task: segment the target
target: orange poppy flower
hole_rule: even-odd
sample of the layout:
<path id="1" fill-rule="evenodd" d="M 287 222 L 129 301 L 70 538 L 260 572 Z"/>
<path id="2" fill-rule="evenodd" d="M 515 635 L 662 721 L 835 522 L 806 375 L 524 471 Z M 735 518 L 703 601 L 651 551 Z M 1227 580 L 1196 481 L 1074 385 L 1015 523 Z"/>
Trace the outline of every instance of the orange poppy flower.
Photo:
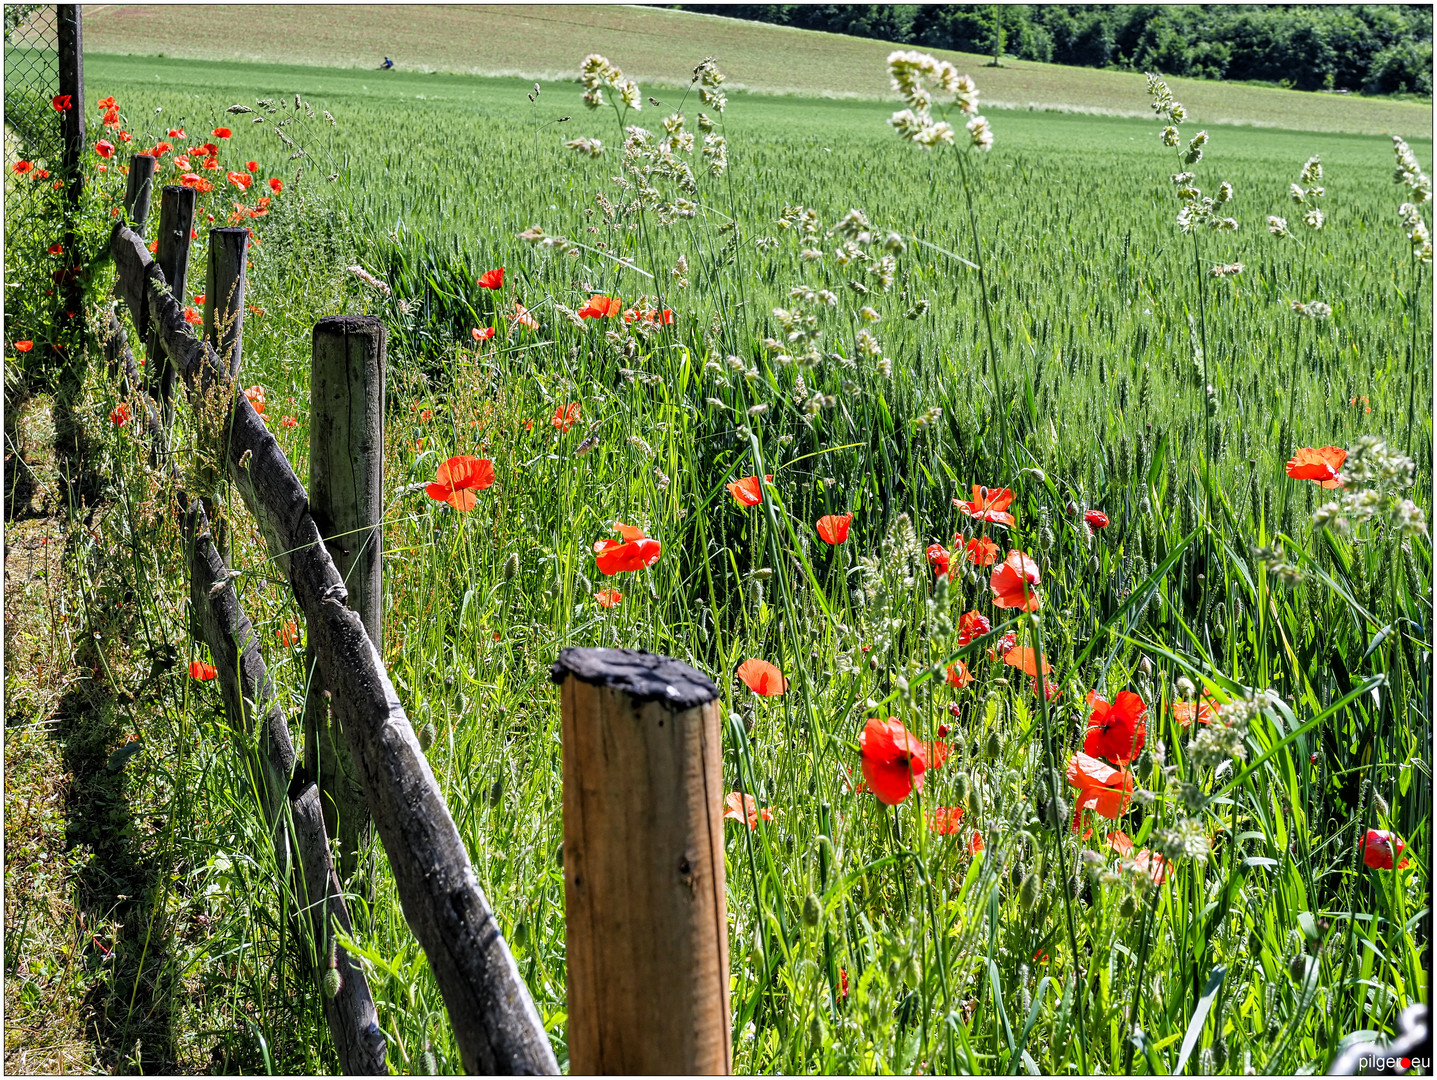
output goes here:
<path id="1" fill-rule="evenodd" d="M 959 822 L 964 813 L 963 808 L 958 806 L 946 807 L 939 806 L 931 809 L 927 812 L 926 817 L 930 831 L 940 835 L 957 834 L 960 830 Z"/>
<path id="2" fill-rule="evenodd" d="M 622 593 L 615 589 L 609 588 L 593 593 L 594 597 L 599 606 L 605 608 L 612 608 L 618 606 L 622 600 Z"/>
<path id="3" fill-rule="evenodd" d="M 121 401 L 110 414 L 110 419 L 117 427 L 121 427 L 128 423 L 131 417 L 131 413 L 127 403 Z"/>
<path id="4" fill-rule="evenodd" d="M 277 194 L 282 192 L 284 186 L 282 181 L 277 178 L 272 178 L 267 182 L 272 191 Z"/>
<path id="5" fill-rule="evenodd" d="M 257 172 L 259 169 L 258 163 L 254 161 L 249 161 L 245 163 L 247 171 L 252 174 Z M 165 145 L 164 143 L 159 145 Z M 165 149 L 168 149 L 167 145 Z"/>
<path id="6" fill-rule="evenodd" d="M 552 425 L 562 433 L 567 433 L 580 418 L 580 404 L 576 402 L 566 405 L 557 406 L 552 418 Z"/>
<path id="7" fill-rule="evenodd" d="M 1038 670 L 1036 650 L 1027 646 L 1010 648 L 1003 654 L 1003 661 L 1006 665 L 1018 668 L 1031 677 L 1036 678 Z M 1043 671 L 1045 675 L 1050 674 L 1052 669 L 1045 656 L 1043 660 Z"/>
<path id="8" fill-rule="evenodd" d="M 283 416 L 281 420 L 282 426 L 289 428 L 293 428 L 298 426 L 298 421 L 296 416 Z"/>
<path id="9" fill-rule="evenodd" d="M 761 696 L 780 696 L 786 691 L 787 683 L 779 668 L 771 663 L 758 659 L 747 659 L 737 667 L 737 675 L 752 691 Z"/>
<path id="10" fill-rule="evenodd" d="M 924 744 L 924 756 L 927 769 L 936 770 L 942 766 L 951 752 L 948 743 L 941 741 L 936 740 Z M 939 727 L 946 727 L 946 724 Z"/>
<path id="11" fill-rule="evenodd" d="M 107 140 L 102 139 L 97 142 L 94 147 L 95 152 L 103 158 L 110 158 L 114 153 L 115 149 L 114 145 Z"/>
<path id="12" fill-rule="evenodd" d="M 820 537 L 824 542 L 835 546 L 846 541 L 853 516 L 852 512 L 839 515 L 826 515 L 820 518 L 817 523 L 817 530 Z"/>
<path id="13" fill-rule="evenodd" d="M 213 137 L 223 139 L 229 139 L 232 135 L 231 129 L 224 127 L 217 127 L 212 132 Z"/>
<path id="14" fill-rule="evenodd" d="M 964 661 L 961 660 L 947 668 L 946 681 L 950 686 L 961 689 L 966 687 L 972 683 L 973 678 Z"/>
<path id="15" fill-rule="evenodd" d="M 582 318 L 605 318 L 614 316 L 620 313 L 622 306 L 620 299 L 601 295 L 594 295 L 577 311 L 578 315 Z"/>
<path id="16" fill-rule="evenodd" d="M 1343 480 L 1338 473 L 1347 458 L 1347 450 L 1338 447 L 1326 446 L 1319 448 L 1300 448 L 1295 451 L 1294 457 L 1286 463 L 1286 473 L 1290 478 L 1314 480 L 1327 489 L 1343 487 Z"/>
<path id="17" fill-rule="evenodd" d="M 13 171 L 18 174 L 23 174 L 29 172 L 34 168 L 33 163 L 27 160 L 18 160 L 12 167 Z"/>
<path id="18" fill-rule="evenodd" d="M 1084 743 L 1084 753 L 1094 757 L 1102 757 L 1122 765 L 1133 759 L 1142 750 L 1145 740 L 1145 725 L 1143 719 L 1147 707 L 1138 694 L 1126 690 L 1118 693 L 1111 704 L 1091 690 L 1086 700 L 1093 709 Z"/>
<path id="19" fill-rule="evenodd" d="M 195 173 L 187 172 L 181 176 L 181 185 L 187 187 L 192 188 L 198 192 L 203 193 L 207 193 L 213 190 L 213 183 Z"/>
<path id="20" fill-rule="evenodd" d="M 747 476 L 725 486 L 739 505 L 746 507 L 757 505 L 762 501 L 762 489 L 757 476 Z M 765 481 L 772 483 L 773 477 L 769 474 L 764 477 Z"/>
<path id="21" fill-rule="evenodd" d="M 1015 495 L 1010 489 L 1002 488 L 989 489 L 985 486 L 974 484 L 972 488 L 973 497 L 971 501 L 962 501 L 955 498 L 952 503 L 971 518 L 999 525 L 1012 526 L 1016 523 L 1013 515 L 1006 512 Z"/>
<path id="22" fill-rule="evenodd" d="M 1366 396 L 1358 396 L 1350 399 L 1349 405 L 1355 408 L 1361 403 L 1364 408 L 1364 413 L 1369 414 L 1373 411 L 1370 406 L 1370 399 Z"/>
<path id="23" fill-rule="evenodd" d="M 477 285 L 482 288 L 494 290 L 501 288 L 503 284 L 504 272 L 505 267 L 501 266 L 495 269 L 488 270 L 477 279 Z"/>
<path id="24" fill-rule="evenodd" d="M 193 308 L 187 306 L 184 310 L 184 318 L 186 322 L 192 325 L 200 325 L 204 322 L 201 314 Z"/>
<path id="25" fill-rule="evenodd" d="M 671 309 L 665 308 L 661 312 L 647 309 L 636 308 L 625 310 L 622 314 L 623 320 L 628 323 L 641 322 L 646 324 L 671 325 L 673 321 L 673 314 Z"/>
<path id="26" fill-rule="evenodd" d="M 904 801 L 913 790 L 921 791 L 923 776 L 927 768 L 926 749 L 895 717 L 883 722 L 875 717 L 869 719 L 859 739 L 861 764 L 865 780 L 879 801 L 887 805 L 895 805 Z"/>
<path id="27" fill-rule="evenodd" d="M 33 348 L 33 341 L 29 340 L 18 340 L 13 343 L 13 347 L 16 352 L 23 353 L 30 352 Z"/>
<path id="28" fill-rule="evenodd" d="M 991 576 L 990 583 L 994 606 L 1002 608 L 1016 608 L 1027 611 L 1038 611 L 1041 606 L 1041 598 L 1034 587 L 1040 583 L 1040 576 L 1036 562 L 1027 555 L 1017 550 L 1010 550 L 1004 563 L 995 570 Z"/>
<path id="29" fill-rule="evenodd" d="M 982 854 L 985 849 L 985 844 L 982 835 L 979 831 L 975 830 L 970 838 L 967 847 L 970 855 L 975 856 Z"/>
<path id="30" fill-rule="evenodd" d="M 928 546 L 925 553 L 928 560 L 934 567 L 935 575 L 940 576 L 948 574 L 950 569 L 950 554 L 942 545 L 934 543 Z"/>
<path id="31" fill-rule="evenodd" d="M 514 304 L 514 314 L 510 317 L 511 325 L 520 325 L 532 330 L 539 330 L 539 324 L 536 318 L 520 303 L 516 300 Z"/>
<path id="32" fill-rule="evenodd" d="M 241 190 L 248 189 L 252 182 L 252 177 L 246 173 L 241 173 L 233 171 L 226 171 L 226 179 L 235 186 Z"/>
<path id="33" fill-rule="evenodd" d="M 646 536 L 640 528 L 625 525 L 621 522 L 616 522 L 614 527 L 623 540 L 608 539 L 596 541 L 593 546 L 598 568 L 605 575 L 636 571 L 653 565 L 660 557 L 662 548 L 660 542 Z"/>
<path id="34" fill-rule="evenodd" d="M 290 647 L 299 641 L 299 633 L 295 619 L 286 621 L 276 632 L 276 637 L 284 647 Z"/>
<path id="35" fill-rule="evenodd" d="M 495 336 L 495 329 L 492 327 L 484 328 L 471 328 L 471 335 L 475 341 L 483 341 L 491 339 Z"/>
<path id="36" fill-rule="evenodd" d="M 1155 885 L 1161 885 L 1169 872 L 1170 864 L 1163 856 L 1147 849 L 1138 849 L 1135 855 L 1133 840 L 1120 830 L 1114 830 L 1107 835 L 1108 842 L 1121 858 L 1132 860 L 1137 869 L 1147 872 Z"/>
<path id="37" fill-rule="evenodd" d="M 1205 689 L 1198 703 L 1186 701 L 1177 702 L 1173 707 L 1173 717 L 1183 727 L 1191 726 L 1194 719 L 1203 724 L 1210 724 L 1221 708 L 1221 704 Z"/>
<path id="38" fill-rule="evenodd" d="M 116 99 L 112 96 L 108 96 L 99 100 L 96 104 L 97 109 L 103 111 L 115 108 L 117 104 Z"/>
<path id="39" fill-rule="evenodd" d="M 769 808 L 758 808 L 753 796 L 734 791 L 725 796 L 725 818 L 742 822 L 746 820 L 751 831 L 755 829 L 759 820 L 773 820 L 773 814 Z"/>
<path id="40" fill-rule="evenodd" d="M 446 502 L 460 512 L 471 510 L 477 502 L 476 491 L 488 488 L 495 482 L 495 472 L 492 460 L 479 458 L 469 455 L 463 455 L 449 458 L 438 466 L 435 481 L 426 486 L 426 493 L 433 499 Z"/>
<path id="41" fill-rule="evenodd" d="M 256 413 L 260 415 L 264 415 L 266 403 L 265 393 L 262 386 L 254 385 L 244 390 L 244 395 L 251 403 Z"/>
<path id="42" fill-rule="evenodd" d="M 974 537 L 969 540 L 964 548 L 967 560 L 972 564 L 981 568 L 989 567 L 995 564 L 999 549 L 998 545 L 988 537 Z M 961 541 L 955 536 L 955 545 Z"/>
<path id="43" fill-rule="evenodd" d="M 1070 760 L 1066 772 L 1068 782 L 1078 789 L 1074 818 L 1073 831 L 1078 831 L 1080 817 L 1083 809 L 1092 809 L 1105 818 L 1115 819 L 1128 810 L 1134 785 L 1133 776 L 1125 769 L 1115 769 L 1085 753 L 1076 752 Z"/>
<path id="44" fill-rule="evenodd" d="M 217 675 L 217 669 L 212 665 L 206 662 L 196 660 L 189 663 L 189 673 L 192 679 L 199 681 L 206 681 L 214 679 Z"/>

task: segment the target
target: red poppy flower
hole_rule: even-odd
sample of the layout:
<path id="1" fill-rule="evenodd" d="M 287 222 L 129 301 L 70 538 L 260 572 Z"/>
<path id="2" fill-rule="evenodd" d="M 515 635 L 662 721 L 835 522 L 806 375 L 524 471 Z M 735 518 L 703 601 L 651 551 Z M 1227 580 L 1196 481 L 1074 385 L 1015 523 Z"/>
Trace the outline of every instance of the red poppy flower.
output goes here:
<path id="1" fill-rule="evenodd" d="M 618 298 L 601 295 L 594 295 L 578 311 L 580 318 L 607 318 L 618 314 L 623 306 Z"/>
<path id="2" fill-rule="evenodd" d="M 946 681 L 950 686 L 961 689 L 966 687 L 972 683 L 973 678 L 965 662 L 960 660 L 947 668 Z"/>
<path id="3" fill-rule="evenodd" d="M 958 806 L 946 807 L 939 806 L 929 810 L 926 815 L 927 823 L 930 831 L 940 835 L 957 834 L 960 830 L 960 821 L 964 813 L 963 808 Z"/>
<path id="4" fill-rule="evenodd" d="M 274 193 L 278 194 L 282 192 L 284 186 L 282 181 L 278 178 L 272 178 L 268 181 L 268 185 Z"/>
<path id="5" fill-rule="evenodd" d="M 190 169 L 190 163 L 188 158 L 184 156 L 177 156 L 173 162 L 175 168 L 182 171 Z"/>
<path id="6" fill-rule="evenodd" d="M 773 820 L 773 814 L 769 808 L 758 808 L 753 796 L 734 791 L 725 796 L 725 818 L 742 822 L 746 820 L 750 830 L 755 829 L 759 820 Z"/>
<path id="7" fill-rule="evenodd" d="M 50 175 L 47 169 L 37 169 L 35 174 L 37 178 L 42 179 L 49 178 Z M 55 185 L 57 190 L 59 186 L 58 180 Z"/>
<path id="8" fill-rule="evenodd" d="M 250 161 L 246 162 L 246 170 L 251 173 L 255 173 L 258 171 L 259 167 L 258 163 L 254 161 Z"/>
<path id="9" fill-rule="evenodd" d="M 226 176 L 227 180 L 239 189 L 244 190 L 248 189 L 252 182 L 252 177 L 246 173 L 241 173 L 233 171 L 227 171 Z"/>
<path id="10" fill-rule="evenodd" d="M 1109 517 L 1104 513 L 1097 510 L 1090 510 L 1085 513 L 1084 517 L 1087 524 L 1091 530 L 1097 530 L 1105 528 L 1109 525 Z"/>
<path id="11" fill-rule="evenodd" d="M 192 325 L 200 325 L 204 322 L 201 314 L 193 308 L 187 306 L 184 310 L 184 318 L 186 322 Z"/>
<path id="12" fill-rule="evenodd" d="M 950 754 L 950 748 L 948 744 L 942 741 L 936 740 L 924 744 L 924 756 L 928 770 L 936 770 L 942 766 Z"/>
<path id="13" fill-rule="evenodd" d="M 1036 677 L 1038 669 L 1036 649 L 1024 646 L 1020 648 L 1016 647 L 1008 649 L 1003 656 L 1003 661 L 1006 665 L 1018 668 L 1031 677 Z M 1050 673 L 1052 669 L 1045 656 L 1043 662 L 1043 670 L 1045 675 Z"/>
<path id="14" fill-rule="evenodd" d="M 849 992 L 849 984 L 848 975 L 845 968 L 840 968 L 840 997 L 846 999 Z"/>
<path id="15" fill-rule="evenodd" d="M 826 515 L 820 518 L 817 523 L 817 530 L 820 537 L 824 542 L 835 546 L 846 541 L 853 516 L 852 512 L 839 515 Z"/>
<path id="16" fill-rule="evenodd" d="M 1161 885 L 1170 871 L 1170 863 L 1161 855 L 1146 849 L 1138 849 L 1134 854 L 1134 843 L 1121 829 L 1108 833 L 1107 839 L 1115 851 L 1123 858 L 1131 858 L 1135 867 L 1139 870 L 1148 873 L 1155 885 Z"/>
<path id="17" fill-rule="evenodd" d="M 15 352 L 24 353 L 31 351 L 33 347 L 33 341 L 29 340 L 18 340 L 12 344 Z"/>
<path id="18" fill-rule="evenodd" d="M 1122 765 L 1135 758 L 1142 749 L 1145 741 L 1145 725 L 1143 718 L 1147 707 L 1138 694 L 1125 690 L 1118 693 L 1111 705 L 1094 691 L 1088 694 L 1088 703 L 1093 709 L 1084 743 L 1084 752 L 1093 757 L 1102 757 Z"/>
<path id="19" fill-rule="evenodd" d="M 973 497 L 971 501 L 964 502 L 955 498 L 952 503 L 971 518 L 999 525 L 1012 526 L 1016 523 L 1013 515 L 1006 512 L 1015 495 L 1010 489 L 1002 488 L 989 489 L 985 486 L 975 484 L 972 488 Z"/>
<path id="20" fill-rule="evenodd" d="M 601 573 L 611 576 L 617 573 L 637 571 L 653 565 L 660 557 L 662 548 L 660 542 L 646 536 L 640 528 L 625 525 L 621 522 L 615 522 L 615 529 L 623 539 L 619 540 L 609 539 L 597 541 L 593 545 L 597 566 Z"/>
<path id="21" fill-rule="evenodd" d="M 1078 752 L 1070 759 L 1066 772 L 1068 782 L 1078 789 L 1075 810 L 1073 830 L 1078 831 L 1080 815 L 1084 809 L 1092 809 L 1105 818 L 1115 819 L 1128 810 L 1134 785 L 1133 776 L 1125 769 L 1116 769 L 1084 753 Z"/>
<path id="22" fill-rule="evenodd" d="M 169 129 L 166 135 L 170 138 L 185 138 L 185 133 L 183 128 L 178 128 L 176 129 Z"/>
<path id="23" fill-rule="evenodd" d="M 536 318 L 520 303 L 516 300 L 514 304 L 514 313 L 510 318 L 511 324 L 520 325 L 532 330 L 539 330 L 539 324 Z"/>
<path id="24" fill-rule="evenodd" d="M 866 781 L 877 798 L 886 805 L 895 805 L 904 801 L 913 790 L 921 790 L 924 773 L 927 767 L 924 745 L 917 739 L 895 718 L 884 721 L 870 717 L 859 739 L 862 769 Z"/>
<path id="25" fill-rule="evenodd" d="M 628 323 L 641 322 L 648 324 L 671 325 L 673 321 L 673 314 L 671 310 L 666 308 L 661 313 L 653 310 L 638 308 L 625 310 L 622 314 L 623 320 Z"/>
<path id="26" fill-rule="evenodd" d="M 1393 833 L 1385 830 L 1368 829 L 1362 842 L 1364 864 L 1369 868 L 1382 869 L 1393 869 L 1395 857 L 1401 855 L 1405 847 L 1405 843 Z M 1404 858 L 1398 866 L 1399 869 L 1407 867 L 1410 861 Z"/>
<path id="27" fill-rule="evenodd" d="M 478 286 L 487 289 L 498 289 L 502 287 L 505 267 L 501 266 L 495 269 L 488 270 L 477 279 Z"/>
<path id="28" fill-rule="evenodd" d="M 996 648 L 992 647 L 988 648 L 988 657 L 990 662 L 998 663 L 1006 653 L 1013 648 L 1016 643 L 1017 636 L 1015 631 L 1010 630 L 1004 634 L 998 640 Z"/>
<path id="29" fill-rule="evenodd" d="M 296 622 L 292 620 L 287 620 L 276 632 L 276 637 L 284 647 L 290 647 L 299 641 L 300 637 Z"/>
<path id="30" fill-rule="evenodd" d="M 206 681 L 214 679 L 217 675 L 217 669 L 212 665 L 206 662 L 196 660 L 189 663 L 189 673 L 192 679 L 199 681 Z"/>
<path id="31" fill-rule="evenodd" d="M 447 503 L 460 512 L 471 510 L 477 502 L 476 492 L 492 486 L 495 481 L 495 470 L 491 460 L 468 455 L 462 455 L 449 458 L 437 467 L 435 482 L 428 484 L 425 489 L 430 498 Z"/>
<path id="32" fill-rule="evenodd" d="M 283 416 L 281 420 L 282 427 L 293 428 L 299 425 L 296 416 Z"/>
<path id="33" fill-rule="evenodd" d="M 192 188 L 198 192 L 203 193 L 207 193 L 213 190 L 213 185 L 211 182 L 197 174 L 192 173 L 185 173 L 181 178 L 181 185 L 187 187 Z"/>
<path id="34" fill-rule="evenodd" d="M 113 144 L 106 140 L 101 139 L 97 142 L 94 147 L 95 152 L 103 158 L 108 158 L 113 155 L 115 148 Z"/>
<path id="35" fill-rule="evenodd" d="M 553 426 L 562 433 L 567 433 L 580 419 L 580 404 L 575 402 L 567 405 L 561 405 L 556 408 L 551 421 Z"/>
<path id="36" fill-rule="evenodd" d="M 1326 446 L 1319 448 L 1301 448 L 1296 450 L 1293 458 L 1286 463 L 1286 473 L 1290 478 L 1315 480 L 1324 488 L 1330 489 L 1344 486 L 1339 471 L 1347 458 L 1347 450 L 1338 447 Z"/>
<path id="37" fill-rule="evenodd" d="M 599 606 L 605 608 L 612 608 L 618 606 L 622 600 L 622 596 L 621 592 L 615 589 L 609 588 L 593 593 L 594 597 Z"/>
<path id="38" fill-rule="evenodd" d="M 762 489 L 757 476 L 746 476 L 725 486 L 739 505 L 746 507 L 757 505 L 762 501 Z M 772 474 L 767 474 L 764 479 L 771 483 L 773 479 Z"/>
<path id="39" fill-rule="evenodd" d="M 495 328 L 490 327 L 484 328 L 471 328 L 471 335 L 475 341 L 483 341 L 491 339 L 495 336 Z"/>
<path id="40" fill-rule="evenodd" d="M 173 147 L 167 142 L 160 140 L 150 152 L 151 156 L 159 157 L 170 151 Z"/>
<path id="41" fill-rule="evenodd" d="M 990 581 L 992 596 L 994 605 L 1001 608 L 1016 608 L 1027 611 L 1040 610 L 1041 598 L 1033 587 L 1040 583 L 1040 576 L 1036 562 L 1020 551 L 1011 550 L 1004 563 L 993 572 Z"/>
<path id="42" fill-rule="evenodd" d="M 59 241 L 49 246 L 48 253 L 52 255 L 58 255 L 63 253 L 63 246 Z"/>
<path id="43" fill-rule="evenodd" d="M 933 565 L 936 575 L 945 575 L 949 573 L 950 567 L 950 553 L 938 543 L 927 546 L 926 553 L 928 561 Z"/>
<path id="44" fill-rule="evenodd" d="M 110 414 L 110 420 L 118 427 L 122 427 L 128 422 L 131 417 L 131 413 L 128 404 L 121 401 Z"/>
<path id="45" fill-rule="evenodd" d="M 202 166 L 205 170 L 218 171 L 220 167 L 219 161 L 217 156 L 208 156 L 203 159 Z"/>
<path id="46" fill-rule="evenodd" d="M 55 110 L 59 112 L 69 111 L 72 107 L 72 95 L 57 95 L 52 98 L 52 105 Z"/>
<path id="47" fill-rule="evenodd" d="M 111 108 L 106 110 L 102 120 L 103 125 L 107 127 L 117 126 L 119 122 L 119 114 L 117 109 Z"/>
<path id="48" fill-rule="evenodd" d="M 959 647 L 967 646 L 975 639 L 991 633 L 991 625 L 988 619 L 978 611 L 973 610 L 961 614 L 959 621 L 959 636 L 958 643 Z"/>
<path id="49" fill-rule="evenodd" d="M 967 847 L 970 855 L 975 856 L 982 854 L 985 849 L 985 845 L 982 835 L 979 831 L 975 830 L 970 838 Z"/>
<path id="50" fill-rule="evenodd" d="M 27 160 L 18 160 L 12 167 L 13 171 L 18 174 L 23 174 L 33 170 L 33 163 Z"/>
<path id="51" fill-rule="evenodd" d="M 229 139 L 232 135 L 231 129 L 224 127 L 217 127 L 212 131 L 212 135 L 216 138 L 223 139 Z"/>
<path id="52" fill-rule="evenodd" d="M 994 565 L 997 560 L 999 548 L 994 541 L 986 537 L 972 537 L 966 544 L 964 548 L 967 561 L 976 566 L 984 568 Z M 955 544 L 960 543 L 960 538 L 955 537 Z"/>
<path id="53" fill-rule="evenodd" d="M 116 99 L 112 96 L 107 96 L 96 103 L 97 109 L 103 111 L 115 108 L 117 104 Z"/>
<path id="54" fill-rule="evenodd" d="M 780 696 L 786 691 L 787 683 L 779 668 L 771 663 L 758 659 L 748 659 L 739 665 L 736 673 L 749 689 L 761 696 Z"/>
<path id="55" fill-rule="evenodd" d="M 1220 712 L 1221 704 L 1205 689 L 1199 702 L 1180 701 L 1173 706 L 1173 716 L 1181 726 L 1189 727 L 1195 718 L 1201 724 L 1211 724 L 1212 718 Z"/>

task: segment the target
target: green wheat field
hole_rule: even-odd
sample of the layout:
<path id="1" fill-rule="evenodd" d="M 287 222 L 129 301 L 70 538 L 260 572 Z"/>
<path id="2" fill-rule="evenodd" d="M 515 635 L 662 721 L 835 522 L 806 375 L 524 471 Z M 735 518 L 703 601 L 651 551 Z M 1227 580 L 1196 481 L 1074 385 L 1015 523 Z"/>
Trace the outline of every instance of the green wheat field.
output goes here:
<path id="1" fill-rule="evenodd" d="M 87 55 L 87 95 L 114 95 L 127 141 L 94 180 L 92 237 L 105 237 L 125 155 L 170 141 L 159 172 L 177 183 L 173 157 L 229 127 L 203 208 L 222 226 L 239 201 L 253 230 L 242 386 L 259 388 L 269 426 L 305 479 L 311 326 L 325 314 L 377 314 L 388 326 L 384 656 L 561 1062 L 567 1066 L 559 700 L 548 665 L 569 644 L 643 648 L 683 659 L 723 691 L 725 785 L 764 813 L 725 821 L 735 1072 L 1320 1073 L 1346 1044 L 1390 1035 L 1403 1008 L 1427 998 L 1431 970 L 1432 302 L 1428 129 L 1362 135 L 1210 124 L 1200 161 L 1181 160 L 1204 124 L 1185 118 L 1171 147 L 1139 81 L 1125 116 L 987 109 L 987 152 L 952 108 L 953 142 L 925 150 L 888 123 L 904 103 L 727 93 L 710 69 L 622 102 L 623 79 L 594 65 L 603 106 L 586 109 L 579 83 L 348 70 Z M 337 1067 L 316 988 L 291 937 L 264 827 L 214 683 L 193 680 L 179 535 L 134 423 L 115 423 L 120 390 L 92 361 L 79 408 L 97 489 L 56 518 L 84 522 L 6 605 L 28 619 L 6 662 L 6 1058 L 9 1069 L 314 1073 Z M 460 1070 L 443 1006 L 378 850 L 375 903 L 351 907 L 395 1072 Z M 241 596 L 297 720 L 304 693 L 303 619 L 236 493 L 223 490 Z M 7 401 L 53 335 L 53 300 L 36 287 L 7 294 Z M 492 461 L 497 479 L 463 512 L 425 493 L 444 461 L 469 454 Z M 594 555 L 619 521 L 660 541 L 657 562 L 608 576 Z M 8 221 L 6 265 L 49 279 L 45 215 Z M 1288 475 L 1299 449 L 1342 447 L 1341 489 Z M 182 405 L 176 440 L 187 477 L 204 467 L 198 424 Z M 787 690 L 761 696 L 735 673 L 747 659 L 776 665 Z M 1141 721 L 1112 722 L 1121 692 L 1141 699 Z M 842 544 L 820 537 L 819 518 L 849 514 Z M 927 73 L 934 123 L 955 99 Z M 22 183 L 7 136 L 7 206 Z M 203 290 L 203 221 L 188 292 Z M 103 302 L 114 271 L 98 264 L 91 299 Z M 222 181 L 255 162 L 251 189 Z M 1411 148 L 1404 182 L 1391 134 Z M 1028 647 L 1051 666 L 1040 690 Z"/>

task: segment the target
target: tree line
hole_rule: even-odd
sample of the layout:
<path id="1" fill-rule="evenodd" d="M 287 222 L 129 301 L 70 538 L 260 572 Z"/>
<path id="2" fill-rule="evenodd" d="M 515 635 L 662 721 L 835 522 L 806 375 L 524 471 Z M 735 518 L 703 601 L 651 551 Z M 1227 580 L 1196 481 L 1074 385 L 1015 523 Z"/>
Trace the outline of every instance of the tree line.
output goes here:
<path id="1" fill-rule="evenodd" d="M 1027 60 L 1202 78 L 1264 82 L 1299 89 L 1430 96 L 1432 89 L 1432 6 L 1426 5 L 1099 5 L 742 4 L 738 5 L 671 4 L 685 10 L 913 45 Z"/>

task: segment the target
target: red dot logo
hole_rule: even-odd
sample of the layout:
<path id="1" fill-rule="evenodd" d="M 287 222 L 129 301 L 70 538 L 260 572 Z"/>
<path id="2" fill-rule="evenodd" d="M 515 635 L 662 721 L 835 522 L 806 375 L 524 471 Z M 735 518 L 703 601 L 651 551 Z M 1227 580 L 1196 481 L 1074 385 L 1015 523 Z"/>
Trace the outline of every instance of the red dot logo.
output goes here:
<path id="1" fill-rule="evenodd" d="M 1411 1068 L 1412 1062 L 1410 1058 L 1405 1057 L 1400 1059 L 1400 1067 L 1405 1070 Z"/>

